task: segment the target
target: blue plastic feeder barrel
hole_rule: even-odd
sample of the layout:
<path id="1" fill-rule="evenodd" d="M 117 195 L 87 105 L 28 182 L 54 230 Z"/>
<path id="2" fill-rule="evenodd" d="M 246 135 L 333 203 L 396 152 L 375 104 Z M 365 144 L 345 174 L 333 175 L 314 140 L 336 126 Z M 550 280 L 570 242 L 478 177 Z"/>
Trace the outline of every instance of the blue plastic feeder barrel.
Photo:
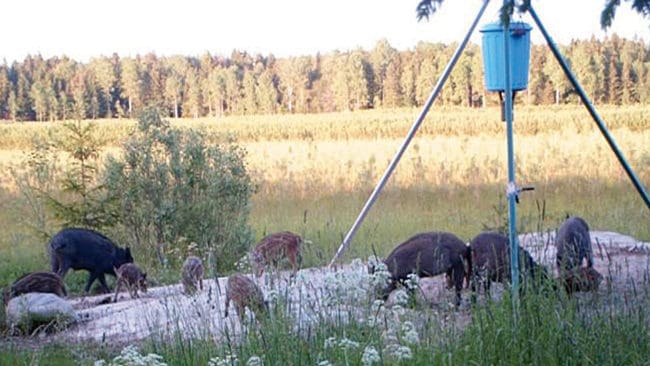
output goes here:
<path id="1" fill-rule="evenodd" d="M 482 32 L 482 48 L 486 89 L 490 91 L 505 91 L 505 62 L 503 28 L 500 22 L 486 24 L 480 31 Z M 515 91 L 526 89 L 528 82 L 528 75 L 530 52 L 530 31 L 532 27 L 526 23 L 522 22 L 512 22 L 510 25 L 510 56 L 511 78 L 512 90 Z"/>

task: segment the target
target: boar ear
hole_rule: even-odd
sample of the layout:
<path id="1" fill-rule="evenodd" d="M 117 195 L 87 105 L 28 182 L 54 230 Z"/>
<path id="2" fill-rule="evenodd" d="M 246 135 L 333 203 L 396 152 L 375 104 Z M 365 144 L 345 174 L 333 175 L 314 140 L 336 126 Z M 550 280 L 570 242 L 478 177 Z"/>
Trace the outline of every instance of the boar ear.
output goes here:
<path id="1" fill-rule="evenodd" d="M 145 271 L 143 274 L 143 278 L 146 279 L 147 278 L 147 274 Z"/>

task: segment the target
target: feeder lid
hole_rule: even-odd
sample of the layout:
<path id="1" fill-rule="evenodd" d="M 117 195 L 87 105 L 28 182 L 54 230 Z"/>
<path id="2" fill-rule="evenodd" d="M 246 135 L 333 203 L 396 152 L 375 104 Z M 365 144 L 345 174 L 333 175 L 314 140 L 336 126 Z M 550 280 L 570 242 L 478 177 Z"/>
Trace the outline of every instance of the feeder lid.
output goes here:
<path id="1" fill-rule="evenodd" d="M 529 24 L 520 21 L 510 22 L 510 31 L 521 32 L 526 32 L 531 30 L 533 28 Z M 502 32 L 503 30 L 502 23 L 499 21 L 491 23 L 485 24 L 480 30 L 480 32 Z"/>

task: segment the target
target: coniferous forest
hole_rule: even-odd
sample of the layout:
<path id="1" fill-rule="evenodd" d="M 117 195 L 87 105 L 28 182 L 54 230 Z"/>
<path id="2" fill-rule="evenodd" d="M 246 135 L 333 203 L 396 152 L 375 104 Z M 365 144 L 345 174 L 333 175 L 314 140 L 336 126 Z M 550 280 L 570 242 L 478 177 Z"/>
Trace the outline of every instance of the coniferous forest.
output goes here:
<path id="1" fill-rule="evenodd" d="M 423 105 L 457 45 L 422 42 L 412 49 L 400 51 L 394 48 L 385 40 L 381 40 L 371 49 L 283 58 L 250 54 L 235 50 L 227 57 L 206 53 L 198 57 L 178 56 L 162 57 L 152 53 L 133 57 L 99 56 L 84 64 L 64 56 L 45 59 L 39 55 L 26 57 L 23 61 L 0 65 L 0 119 L 19 121 L 39 121 L 131 117 L 144 106 L 153 104 L 163 107 L 170 117 L 196 118 L 210 116 L 288 113 L 313 113 L 387 107 L 410 107 Z M 625 104 L 650 103 L 650 46 L 639 40 L 624 39 L 614 35 L 603 40 L 596 39 L 575 41 L 561 47 L 574 72 L 594 103 L 621 105 Z M 577 97 L 546 45 L 532 45 L 528 89 L 518 94 L 518 102 L 532 105 L 577 103 Z M 499 100 L 484 91 L 482 57 L 479 45 L 470 44 L 456 66 L 437 101 L 441 105 L 459 105 L 479 107 Z"/>

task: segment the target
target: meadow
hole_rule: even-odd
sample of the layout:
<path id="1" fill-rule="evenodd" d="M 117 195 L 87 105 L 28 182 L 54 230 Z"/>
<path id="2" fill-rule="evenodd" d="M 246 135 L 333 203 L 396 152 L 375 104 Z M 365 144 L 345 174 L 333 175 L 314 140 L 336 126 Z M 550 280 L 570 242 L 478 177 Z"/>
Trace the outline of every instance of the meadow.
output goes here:
<path id="1" fill-rule="evenodd" d="M 258 189 L 253 197 L 250 223 L 258 239 L 267 233 L 282 230 L 296 231 L 310 241 L 305 246 L 304 266 L 323 266 L 329 261 L 397 149 L 419 110 L 400 109 L 314 115 L 276 115 L 171 121 L 177 126 L 204 130 L 215 144 L 233 142 L 247 149 L 246 162 Z M 451 231 L 467 242 L 482 230 L 502 228 L 508 223 L 505 198 L 506 164 L 505 126 L 497 109 L 433 108 L 395 173 L 358 232 L 343 261 L 370 256 L 373 247 L 381 257 L 395 245 L 417 232 L 438 230 Z M 650 242 L 649 208 L 645 206 L 587 113 L 582 106 L 516 108 L 515 113 L 515 146 L 518 184 L 535 186 L 535 191 L 523 193 L 518 208 L 518 231 L 553 230 L 568 213 L 583 216 L 593 229 L 617 231 Z M 21 194 L 10 173 L 0 177 L 0 288 L 25 271 L 49 268 L 43 240 L 33 233 L 28 224 L 34 219 L 28 200 Z M 598 108 L 610 131 L 645 186 L 650 185 L 650 110 L 647 106 L 607 106 Z M 442 364 L 495 363 L 514 361 L 565 363 L 579 359 L 475 358 L 488 350 L 498 353 L 498 345 L 478 344 L 472 337 L 493 337 L 494 328 L 474 322 L 468 331 L 451 334 L 444 342 L 435 334 L 420 335 L 426 341 L 416 349 L 414 359 L 424 362 L 433 349 L 434 358 Z M 585 353 L 597 351 L 601 358 L 586 364 L 612 364 L 620 352 L 601 353 L 602 342 L 588 334 L 608 319 L 607 306 L 600 317 L 587 318 L 579 311 L 535 320 L 548 325 L 548 329 L 538 334 L 540 343 L 554 342 L 560 352 L 574 335 L 582 338 Z M 60 123 L 8 123 L 0 125 L 0 169 L 22 170 L 24 154 L 30 150 L 33 140 L 63 133 Z M 632 304 L 626 304 L 600 335 L 612 340 L 622 333 L 648 329 L 647 318 L 638 323 L 631 312 L 648 301 L 647 296 Z M 134 127 L 134 120 L 98 121 L 98 134 L 105 146 L 103 154 L 113 153 Z M 357 323 L 340 328 L 315 330 L 315 337 L 296 344 L 298 355 L 321 348 L 326 331 L 357 334 L 364 340 L 379 336 Z M 194 364 L 187 352 L 199 352 L 200 346 L 176 343 L 171 346 L 151 344 L 145 346 L 179 362 L 169 364 Z M 516 330 L 504 303 L 482 315 L 488 323 L 505 327 L 505 332 L 534 331 L 536 324 Z M 268 348 L 252 334 L 240 350 L 248 355 Z M 557 338 L 552 332 L 574 321 L 586 324 L 579 332 Z M 291 330 L 276 324 L 269 336 L 276 341 L 291 334 Z M 74 273 L 65 279 L 77 291 L 86 274 Z M 151 268 L 159 283 L 172 282 L 175 275 Z M 48 351 L 60 355 L 70 351 L 45 349 L 38 360 L 45 360 Z M 353 362 L 340 356 L 338 364 L 360 364 L 360 357 Z M 515 343 L 519 350 L 527 352 L 526 344 Z M 535 314 L 541 310 L 534 304 L 529 304 Z M 207 353 L 196 357 L 207 363 Z M 54 230 L 57 222 L 46 223 Z M 310 365 L 320 360 L 308 358 Z M 465 357 L 462 350 L 473 350 Z M 649 354 L 646 346 L 639 351 Z M 143 259 L 146 266 L 156 266 Z"/>

